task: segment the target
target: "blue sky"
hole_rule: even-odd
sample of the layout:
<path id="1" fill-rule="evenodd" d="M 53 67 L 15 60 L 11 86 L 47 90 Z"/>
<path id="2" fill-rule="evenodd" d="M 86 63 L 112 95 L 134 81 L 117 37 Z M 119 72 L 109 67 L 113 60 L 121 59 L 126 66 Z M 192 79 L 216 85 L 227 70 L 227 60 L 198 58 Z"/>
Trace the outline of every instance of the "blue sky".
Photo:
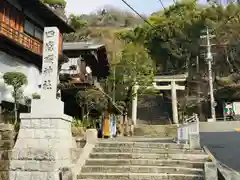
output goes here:
<path id="1" fill-rule="evenodd" d="M 102 8 L 106 5 L 110 5 L 113 6 L 121 8 L 119 9 L 124 9 L 129 10 L 129 8 L 120 0 L 66 0 L 67 2 L 67 9 L 66 7 L 67 14 L 73 13 L 76 14 L 84 14 L 93 12 L 100 8 Z M 161 9 L 162 7 L 159 1 L 160 0 L 126 0 L 130 5 L 140 13 L 146 14 L 148 15 Z M 173 3 L 173 0 L 162 0 L 163 4 L 166 6 L 168 6 Z M 200 2 L 203 2 L 207 0 L 205 0 L 200 0 Z"/>

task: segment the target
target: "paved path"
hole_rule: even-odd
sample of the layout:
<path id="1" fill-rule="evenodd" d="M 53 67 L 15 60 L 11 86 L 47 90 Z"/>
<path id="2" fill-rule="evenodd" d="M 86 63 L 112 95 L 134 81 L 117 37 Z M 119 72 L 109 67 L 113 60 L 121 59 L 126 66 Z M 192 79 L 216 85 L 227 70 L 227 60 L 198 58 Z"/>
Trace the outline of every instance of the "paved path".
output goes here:
<path id="1" fill-rule="evenodd" d="M 240 132 L 201 132 L 201 144 L 207 146 L 208 148 L 218 160 L 235 170 L 239 172 L 240 172 L 240 162 L 239 158 L 240 154 Z"/>

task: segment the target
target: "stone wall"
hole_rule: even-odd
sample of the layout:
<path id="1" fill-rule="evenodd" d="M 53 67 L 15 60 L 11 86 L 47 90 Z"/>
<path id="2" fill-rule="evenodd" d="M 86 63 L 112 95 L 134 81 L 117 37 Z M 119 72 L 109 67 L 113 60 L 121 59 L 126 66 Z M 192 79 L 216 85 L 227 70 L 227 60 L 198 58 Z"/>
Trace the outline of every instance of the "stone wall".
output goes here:
<path id="1" fill-rule="evenodd" d="M 14 142 L 14 133 L 12 125 L 4 124 L 0 124 L 0 180 L 8 180 L 8 172 L 11 154 L 11 149 L 13 148 Z"/>
<path id="2" fill-rule="evenodd" d="M 170 123 L 169 119 L 171 119 L 172 114 L 172 110 L 171 101 L 165 99 L 161 96 L 147 96 L 143 97 L 140 97 L 138 103 L 137 116 L 139 120 L 138 119 L 138 124 L 146 124 L 163 125 L 168 124 Z M 131 117 L 131 114 L 128 115 Z"/>
<path id="3" fill-rule="evenodd" d="M 167 138 L 175 138 L 177 135 L 177 126 L 175 125 L 153 125 L 137 124 L 137 127 L 135 127 L 134 132 L 134 136 L 139 136 L 152 137 L 156 138 L 158 137 Z"/>

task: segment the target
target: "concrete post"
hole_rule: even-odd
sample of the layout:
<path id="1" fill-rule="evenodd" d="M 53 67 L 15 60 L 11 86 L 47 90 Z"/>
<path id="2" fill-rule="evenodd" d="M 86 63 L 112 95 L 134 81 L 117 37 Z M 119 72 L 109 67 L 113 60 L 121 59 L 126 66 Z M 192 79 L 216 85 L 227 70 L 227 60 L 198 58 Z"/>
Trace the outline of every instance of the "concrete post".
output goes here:
<path id="1" fill-rule="evenodd" d="M 199 133 L 190 133 L 189 136 L 189 141 L 190 149 L 194 150 L 195 149 L 200 149 L 201 148 L 200 141 L 200 137 Z"/>
<path id="2" fill-rule="evenodd" d="M 204 168 L 205 180 L 216 180 L 218 179 L 217 168 L 216 163 L 212 162 L 205 162 L 204 164 Z"/>
<path id="3" fill-rule="evenodd" d="M 137 95 L 139 86 L 137 84 L 133 86 L 133 93 L 132 91 L 134 98 L 133 96 L 132 103 L 132 120 L 134 125 L 136 125 L 137 121 L 136 123 L 137 119 L 137 105 L 138 99 Z"/>
<path id="4" fill-rule="evenodd" d="M 98 133 L 96 129 L 87 129 L 86 134 L 86 143 L 91 144 L 95 144 L 98 140 L 97 133 Z"/>
<path id="5" fill-rule="evenodd" d="M 178 113 L 177 102 L 177 98 L 176 85 L 175 81 L 171 81 L 171 91 L 172 101 L 172 105 L 173 121 L 176 125 L 177 124 L 179 123 L 178 120 Z"/>

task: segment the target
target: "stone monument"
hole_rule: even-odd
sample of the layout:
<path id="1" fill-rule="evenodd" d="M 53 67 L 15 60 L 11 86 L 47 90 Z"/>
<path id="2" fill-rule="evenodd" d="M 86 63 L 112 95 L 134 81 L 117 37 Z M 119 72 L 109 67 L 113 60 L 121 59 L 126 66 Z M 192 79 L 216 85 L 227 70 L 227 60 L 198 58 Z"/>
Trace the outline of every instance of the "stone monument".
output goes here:
<path id="1" fill-rule="evenodd" d="M 12 152 L 12 156 L 10 164 L 9 180 L 60 180 L 60 169 L 67 168 L 71 169 L 72 163 L 71 164 L 72 156 L 72 150 L 76 148 L 76 142 L 73 140 L 71 130 L 71 124 L 72 118 L 64 114 L 64 104 L 56 97 L 58 78 L 58 73 L 59 41 L 59 30 L 55 27 L 45 27 L 44 32 L 43 59 L 42 64 L 42 74 L 41 99 L 32 101 L 31 113 L 27 114 L 20 114 L 21 121 L 20 128 L 17 140 Z"/>

